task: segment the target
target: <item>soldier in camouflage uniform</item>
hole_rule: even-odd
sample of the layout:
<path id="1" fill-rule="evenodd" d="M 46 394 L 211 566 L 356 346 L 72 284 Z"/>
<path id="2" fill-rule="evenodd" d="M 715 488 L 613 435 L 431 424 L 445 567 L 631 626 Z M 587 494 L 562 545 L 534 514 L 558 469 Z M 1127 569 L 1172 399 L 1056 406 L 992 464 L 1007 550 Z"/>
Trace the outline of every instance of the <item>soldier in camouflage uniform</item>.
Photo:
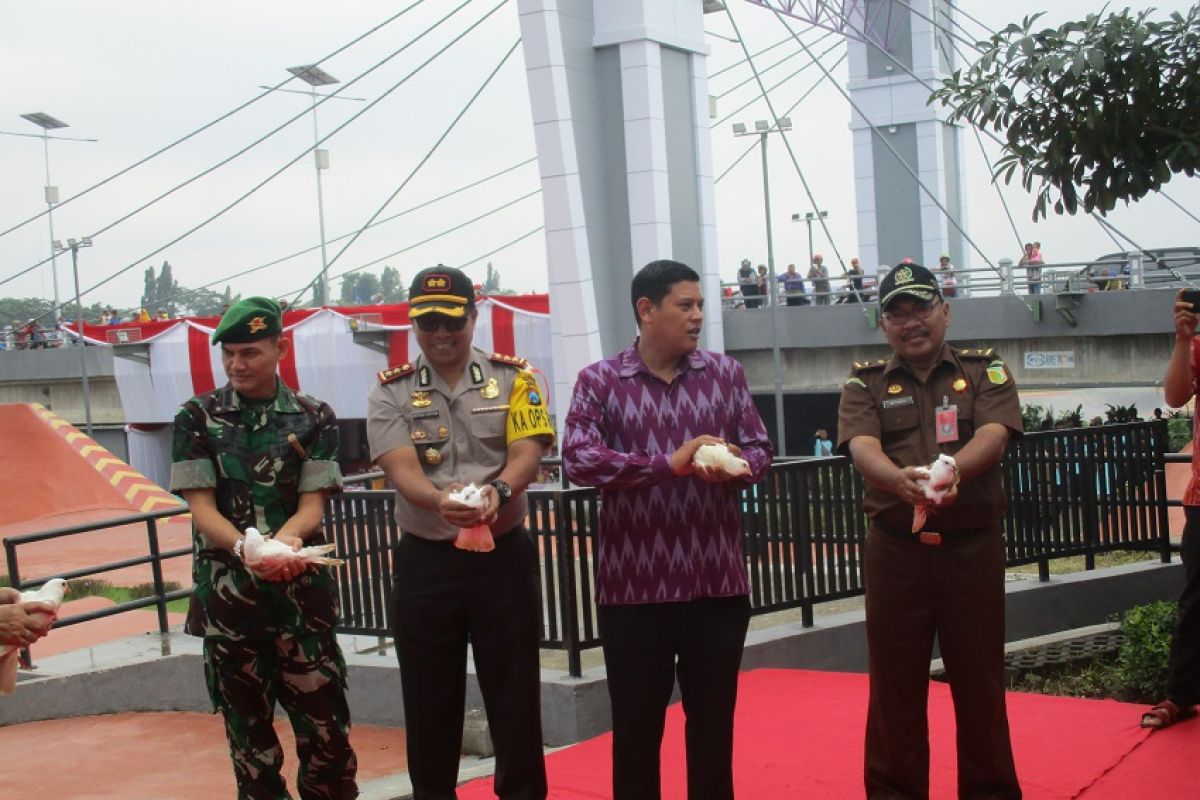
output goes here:
<path id="1" fill-rule="evenodd" d="M 329 568 L 288 565 L 271 568 L 249 568 L 240 559 L 243 531 L 250 526 L 296 548 L 324 541 L 320 527 L 326 493 L 340 491 L 342 479 L 336 460 L 339 440 L 334 413 L 327 404 L 288 388 L 276 378 L 276 366 L 291 344 L 282 336 L 280 307 L 266 298 L 249 298 L 230 307 L 213 333 L 213 344 L 220 343 L 228 385 L 184 402 L 174 421 L 171 488 L 188 500 L 193 516 L 193 591 L 185 632 L 203 637 L 206 680 L 212 704 L 223 714 L 240 798 L 291 798 L 281 771 L 284 755 L 272 725 L 276 700 L 285 708 L 295 733 L 300 766 L 297 780 L 300 797 L 327 800 L 357 797 L 356 758 L 349 742 L 350 719 L 346 698 L 345 664 L 335 638 L 336 604 Z"/>

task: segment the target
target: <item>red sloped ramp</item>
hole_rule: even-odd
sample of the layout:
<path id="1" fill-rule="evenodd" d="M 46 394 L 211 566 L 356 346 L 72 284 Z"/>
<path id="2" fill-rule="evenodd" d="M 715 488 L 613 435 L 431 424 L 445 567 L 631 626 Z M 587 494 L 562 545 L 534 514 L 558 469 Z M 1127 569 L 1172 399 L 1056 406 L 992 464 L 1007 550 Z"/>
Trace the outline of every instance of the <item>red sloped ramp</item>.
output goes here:
<path id="1" fill-rule="evenodd" d="M 181 502 L 77 429 L 39 404 L 0 404 L 0 450 L 6 456 L 0 460 L 0 486 L 4 486 L 4 498 L 0 505 L 0 539 L 16 534 L 38 531 L 94 520 L 168 508 Z"/>

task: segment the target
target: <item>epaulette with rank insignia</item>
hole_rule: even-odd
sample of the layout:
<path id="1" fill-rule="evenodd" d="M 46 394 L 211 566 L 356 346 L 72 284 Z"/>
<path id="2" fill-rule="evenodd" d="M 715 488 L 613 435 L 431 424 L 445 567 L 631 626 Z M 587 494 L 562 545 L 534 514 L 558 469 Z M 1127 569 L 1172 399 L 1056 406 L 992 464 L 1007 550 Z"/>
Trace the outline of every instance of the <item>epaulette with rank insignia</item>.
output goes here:
<path id="1" fill-rule="evenodd" d="M 530 365 L 526 359 L 516 356 L 497 353 L 491 353 L 488 357 L 491 361 L 505 364 L 516 367 L 520 369 L 528 369 Z"/>
<path id="2" fill-rule="evenodd" d="M 878 360 L 859 362 L 854 362 L 853 367 L 853 372 L 857 374 L 858 373 L 879 369 L 885 366 L 887 361 L 883 359 L 878 359 Z"/>
<path id="3" fill-rule="evenodd" d="M 991 360 L 997 358 L 993 348 L 982 348 L 978 349 L 965 349 L 958 351 L 960 357 L 977 360 Z"/>
<path id="4" fill-rule="evenodd" d="M 377 373 L 378 380 L 382 384 L 387 384 L 399 378 L 414 372 L 414 368 L 411 363 L 406 362 L 384 370 Z"/>

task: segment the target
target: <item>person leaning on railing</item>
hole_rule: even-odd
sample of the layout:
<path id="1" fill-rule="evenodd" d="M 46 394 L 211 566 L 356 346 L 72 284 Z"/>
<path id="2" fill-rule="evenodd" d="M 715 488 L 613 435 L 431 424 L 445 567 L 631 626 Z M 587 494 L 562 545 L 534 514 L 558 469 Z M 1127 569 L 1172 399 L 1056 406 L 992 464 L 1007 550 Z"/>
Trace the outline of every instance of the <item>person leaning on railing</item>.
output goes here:
<path id="1" fill-rule="evenodd" d="M 1186 519 L 1180 550 L 1185 576 L 1183 589 L 1178 602 L 1178 616 L 1171 643 L 1170 666 L 1166 698 L 1142 715 L 1141 727 L 1159 729 L 1168 727 L 1183 719 L 1195 716 L 1200 698 L 1200 459 L 1196 454 L 1200 431 L 1194 416 L 1192 474 L 1183 498 Z M 1200 339 L 1196 335 L 1199 309 L 1183 299 L 1185 290 L 1177 292 L 1174 307 L 1175 344 L 1164 378 L 1164 399 L 1171 408 L 1181 408 L 1196 396 L 1200 382 Z"/>

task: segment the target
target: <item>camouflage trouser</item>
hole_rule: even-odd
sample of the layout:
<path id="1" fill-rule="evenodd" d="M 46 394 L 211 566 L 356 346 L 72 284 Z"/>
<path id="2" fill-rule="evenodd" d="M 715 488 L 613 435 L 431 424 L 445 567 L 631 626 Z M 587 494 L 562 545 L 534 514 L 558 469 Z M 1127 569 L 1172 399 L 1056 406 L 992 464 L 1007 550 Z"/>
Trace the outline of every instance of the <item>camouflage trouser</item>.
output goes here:
<path id="1" fill-rule="evenodd" d="M 306 800 L 340 800 L 357 797 L 356 758 L 349 741 L 350 719 L 345 693 L 345 663 L 332 632 L 266 641 L 232 641 L 208 638 L 204 639 L 204 660 L 207 685 L 214 708 L 223 714 L 240 800 L 277 800 L 291 797 L 281 773 L 284 754 L 273 727 L 276 700 L 287 713 L 294 731 L 300 764 L 297 779 L 299 795 Z"/>

